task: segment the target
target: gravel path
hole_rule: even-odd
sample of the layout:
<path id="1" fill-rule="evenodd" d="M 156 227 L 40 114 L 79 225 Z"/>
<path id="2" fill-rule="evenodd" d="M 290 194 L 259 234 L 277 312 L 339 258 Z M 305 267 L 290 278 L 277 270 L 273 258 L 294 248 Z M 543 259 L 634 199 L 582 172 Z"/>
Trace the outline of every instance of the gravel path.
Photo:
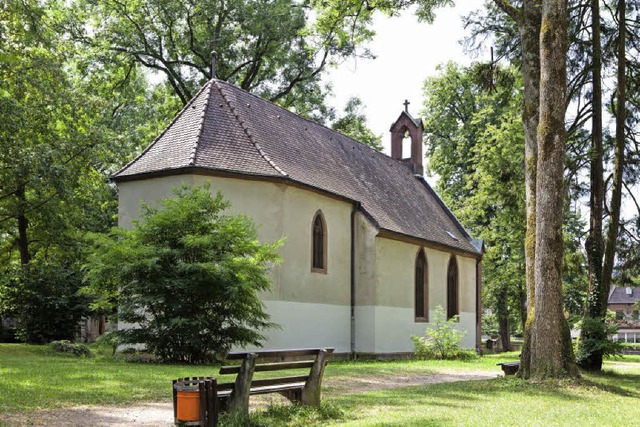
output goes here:
<path id="1" fill-rule="evenodd" d="M 127 406 L 83 406 L 7 414 L 0 414 L 0 426 L 48 426 L 52 427 L 71 426 L 118 427 L 130 426 L 161 427 L 173 425 L 173 410 L 171 402 L 158 402 Z M 363 376 L 355 379 L 351 379 L 349 383 L 329 379 L 325 383 L 333 395 L 342 395 L 384 389 L 460 381 L 480 380 L 494 378 L 499 374 L 479 371 L 429 375 L 385 376 Z M 263 407 L 273 403 L 287 402 L 284 398 L 278 395 L 252 396 L 251 407 L 256 408 Z"/>

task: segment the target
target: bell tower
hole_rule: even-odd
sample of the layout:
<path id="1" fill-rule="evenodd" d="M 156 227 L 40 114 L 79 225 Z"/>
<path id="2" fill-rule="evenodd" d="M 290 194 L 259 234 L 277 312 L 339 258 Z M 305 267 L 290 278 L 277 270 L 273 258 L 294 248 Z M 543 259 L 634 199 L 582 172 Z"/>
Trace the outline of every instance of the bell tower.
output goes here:
<path id="1" fill-rule="evenodd" d="M 391 158 L 402 161 L 409 164 L 414 174 L 424 175 L 423 160 L 422 142 L 423 132 L 423 123 L 421 119 L 416 119 L 411 116 L 408 111 L 409 102 L 406 99 L 404 103 L 405 108 L 400 115 L 390 128 L 391 136 Z M 402 150 L 403 138 L 408 132 L 411 142 L 411 154 L 410 158 L 402 159 Z"/>

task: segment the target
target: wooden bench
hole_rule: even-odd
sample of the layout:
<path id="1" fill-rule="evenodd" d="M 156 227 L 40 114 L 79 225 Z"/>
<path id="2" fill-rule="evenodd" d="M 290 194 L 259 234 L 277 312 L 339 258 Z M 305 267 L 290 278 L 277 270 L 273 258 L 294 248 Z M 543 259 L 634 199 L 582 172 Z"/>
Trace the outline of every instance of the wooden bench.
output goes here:
<path id="1" fill-rule="evenodd" d="M 291 401 L 303 405 L 316 407 L 320 405 L 322 375 L 329 357 L 333 352 L 334 348 L 313 349 L 272 350 L 228 353 L 226 361 L 240 361 L 240 365 L 221 366 L 220 375 L 231 374 L 237 374 L 235 382 L 217 383 L 217 393 L 218 407 L 220 411 L 248 413 L 250 395 L 272 393 L 279 393 Z M 303 375 L 297 375 L 260 379 L 253 379 L 254 372 L 279 371 L 296 370 L 310 368 L 309 374 Z"/>
<path id="2" fill-rule="evenodd" d="M 507 362 L 497 363 L 498 366 L 501 366 L 502 369 L 505 374 L 505 376 L 510 375 L 515 375 L 517 372 L 520 366 L 520 362 L 519 361 L 517 362 Z"/>

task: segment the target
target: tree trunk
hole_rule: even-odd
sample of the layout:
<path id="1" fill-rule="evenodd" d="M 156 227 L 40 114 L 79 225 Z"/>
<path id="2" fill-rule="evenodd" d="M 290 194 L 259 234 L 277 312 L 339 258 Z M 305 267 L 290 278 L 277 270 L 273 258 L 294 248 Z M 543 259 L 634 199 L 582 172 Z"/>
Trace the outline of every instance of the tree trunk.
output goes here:
<path id="1" fill-rule="evenodd" d="M 522 51 L 522 67 L 524 82 L 524 96 L 523 119 L 525 142 L 526 231 L 525 242 L 525 263 L 527 306 L 527 319 L 524 329 L 524 343 L 521 354 L 521 361 L 518 376 L 528 377 L 530 352 L 530 325 L 533 319 L 533 312 L 535 297 L 535 280 L 534 273 L 536 242 L 536 173 L 538 149 L 537 144 L 537 131 L 539 118 L 540 80 L 540 38 L 541 12 L 541 0 L 524 0 L 520 9 L 515 8 L 505 0 L 494 0 L 495 4 L 517 22 L 521 41 Z"/>
<path id="2" fill-rule="evenodd" d="M 567 27 L 567 0 L 543 0 L 540 40 L 540 116 L 538 130 L 538 151 L 536 183 L 535 303 L 530 333 L 529 377 L 540 379 L 579 375 L 575 364 L 569 328 L 563 312 L 562 282 L 563 238 L 562 222 L 564 157 L 564 149 L 566 137 L 565 124 Z"/>
<path id="3" fill-rule="evenodd" d="M 616 106 L 615 117 L 616 115 L 615 151 L 612 196 L 610 206 L 610 219 L 607 237 L 603 270 L 603 285 L 608 290 L 611 283 L 620 221 L 621 200 L 623 181 L 623 172 L 625 165 L 625 133 L 626 111 L 626 59 L 625 55 L 626 35 L 626 0 L 618 0 L 619 26 L 618 58 Z"/>
<path id="4" fill-rule="evenodd" d="M 527 318 L 527 311 L 526 288 L 526 284 L 524 281 L 519 284 L 518 297 L 519 310 L 520 320 L 520 325 L 523 332 L 525 331 Z"/>
<path id="5" fill-rule="evenodd" d="M 497 294 L 497 312 L 499 327 L 499 334 L 501 342 L 501 347 L 503 351 L 510 351 L 512 350 L 510 338 L 509 321 L 508 298 L 508 291 L 506 285 L 503 285 Z"/>
<path id="6" fill-rule="evenodd" d="M 18 213 L 16 217 L 18 222 L 18 232 L 17 245 L 20 256 L 20 261 L 23 268 L 27 267 L 30 262 L 29 244 L 27 231 L 28 229 L 28 220 L 24 212 L 26 208 L 27 204 L 25 190 L 25 186 L 20 183 L 15 193 L 18 200 Z"/>
<path id="7" fill-rule="evenodd" d="M 602 95 L 602 80 L 601 76 L 602 58 L 599 0 L 591 0 L 592 26 L 592 79 L 593 83 L 592 104 L 592 133 L 590 191 L 590 229 L 585 245 L 587 255 L 589 282 L 584 317 L 596 319 L 598 322 L 605 323 L 607 304 L 608 286 L 602 279 L 604 245 L 603 238 L 603 202 L 604 198 L 603 165 Z M 588 370 L 599 371 L 602 367 L 603 352 L 600 350 L 586 355 L 579 362 L 581 367 Z M 581 343 L 591 339 L 604 340 L 608 339 L 591 328 L 592 322 L 584 322 L 581 334 Z"/>

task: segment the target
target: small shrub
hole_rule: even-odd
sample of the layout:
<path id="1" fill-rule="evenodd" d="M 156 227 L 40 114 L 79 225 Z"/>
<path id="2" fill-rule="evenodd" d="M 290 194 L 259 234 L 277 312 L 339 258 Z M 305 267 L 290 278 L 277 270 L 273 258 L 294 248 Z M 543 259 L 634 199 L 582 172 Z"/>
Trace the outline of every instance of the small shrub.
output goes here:
<path id="1" fill-rule="evenodd" d="M 460 345 L 462 340 L 466 336 L 466 331 L 458 329 L 458 315 L 454 316 L 447 321 L 443 306 L 438 306 L 435 311 L 434 320 L 427 327 L 425 331 L 425 336 L 411 336 L 411 339 L 414 343 L 416 356 L 423 359 L 470 359 L 476 357 L 475 352 L 468 350 L 462 349 Z"/>
<path id="2" fill-rule="evenodd" d="M 91 358 L 93 356 L 88 346 L 84 344 L 80 343 L 74 343 L 67 340 L 61 340 L 57 341 L 52 341 L 48 346 L 54 351 L 62 353 L 69 353 L 75 355 L 73 356 Z"/>
<path id="3" fill-rule="evenodd" d="M 614 319 L 614 314 L 609 312 L 604 323 L 599 319 L 593 318 L 583 318 L 579 325 L 583 329 L 583 337 L 576 341 L 576 348 L 574 349 L 578 365 L 586 369 L 590 368 L 588 361 L 592 354 L 600 351 L 604 357 L 609 357 L 621 355 L 626 347 L 625 343 L 611 340 L 611 338 L 617 334 L 618 326 Z"/>
<path id="4" fill-rule="evenodd" d="M 131 363 L 158 363 L 162 360 L 156 355 L 146 351 L 142 351 L 133 347 L 129 347 L 115 354 L 114 355 L 114 359 Z"/>
<path id="5" fill-rule="evenodd" d="M 108 331 L 103 334 L 96 339 L 95 343 L 98 348 L 102 348 L 106 347 L 110 349 L 112 353 L 111 355 L 114 356 L 120 343 L 118 335 L 116 331 Z"/>

